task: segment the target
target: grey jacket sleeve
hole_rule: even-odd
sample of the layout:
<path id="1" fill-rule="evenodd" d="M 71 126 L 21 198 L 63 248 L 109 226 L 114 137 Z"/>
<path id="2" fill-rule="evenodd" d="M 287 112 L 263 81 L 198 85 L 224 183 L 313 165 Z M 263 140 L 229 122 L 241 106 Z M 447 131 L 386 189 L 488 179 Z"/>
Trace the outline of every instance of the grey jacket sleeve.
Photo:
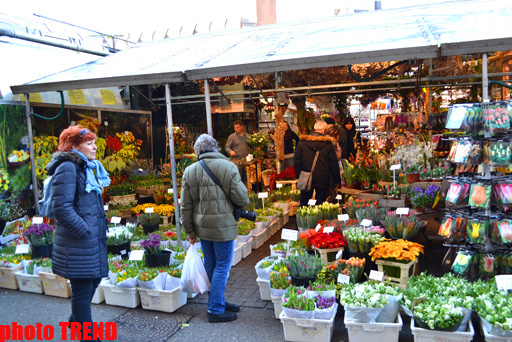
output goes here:
<path id="1" fill-rule="evenodd" d="M 233 152 L 232 146 L 233 148 L 234 141 L 233 134 L 231 134 L 228 138 L 225 147 L 225 149 L 228 154 L 229 156 L 232 150 Z"/>
<path id="2" fill-rule="evenodd" d="M 188 167 L 184 173 L 182 181 L 181 198 L 180 213 L 183 227 L 188 236 L 193 239 L 196 238 L 196 233 L 194 227 L 193 216 L 194 200 L 193 200 L 188 178 L 191 176 Z"/>

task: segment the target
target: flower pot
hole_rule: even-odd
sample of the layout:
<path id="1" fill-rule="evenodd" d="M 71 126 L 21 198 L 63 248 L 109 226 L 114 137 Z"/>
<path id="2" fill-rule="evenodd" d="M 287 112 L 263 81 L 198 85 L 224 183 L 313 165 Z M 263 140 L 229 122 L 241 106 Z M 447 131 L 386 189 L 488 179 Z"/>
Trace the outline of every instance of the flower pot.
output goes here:
<path id="1" fill-rule="evenodd" d="M 158 230 L 159 226 L 159 225 L 157 222 L 156 224 L 148 225 L 143 225 L 143 228 L 144 234 L 148 235 L 149 234 Z"/>
<path id="2" fill-rule="evenodd" d="M 170 258 L 171 254 L 169 253 L 164 253 L 160 254 L 145 254 L 145 263 L 147 267 L 151 267 L 168 266 L 170 262 Z"/>
<path id="3" fill-rule="evenodd" d="M 128 258 L 128 254 L 131 250 L 130 242 L 126 242 L 126 243 L 115 245 L 108 245 L 107 247 L 108 253 L 111 253 L 117 255 L 121 255 L 122 259 L 126 259 Z M 123 254 L 122 251 L 126 251 Z"/>
<path id="4" fill-rule="evenodd" d="M 407 174 L 407 179 L 408 183 L 412 184 L 412 183 L 420 181 L 419 180 L 419 173 L 413 173 L 411 174 Z"/>
<path id="5" fill-rule="evenodd" d="M 32 252 L 32 257 L 33 259 L 44 258 L 51 258 L 52 254 L 53 247 L 53 243 L 50 244 L 38 246 L 33 245 L 31 246 Z"/>
<path id="6" fill-rule="evenodd" d="M 431 179 L 421 179 L 420 182 L 431 182 Z"/>
<path id="7" fill-rule="evenodd" d="M 270 184 L 270 174 L 264 173 L 262 175 L 263 185 L 265 186 L 269 186 Z"/>
<path id="8" fill-rule="evenodd" d="M 418 213 L 423 213 L 425 212 L 425 208 L 423 207 L 415 207 L 414 210 Z"/>
<path id="9" fill-rule="evenodd" d="M 312 282 L 316 281 L 317 277 L 318 276 L 306 277 L 297 277 L 291 276 L 291 283 L 296 286 L 303 286 L 307 288 L 309 285 L 310 280 Z"/>

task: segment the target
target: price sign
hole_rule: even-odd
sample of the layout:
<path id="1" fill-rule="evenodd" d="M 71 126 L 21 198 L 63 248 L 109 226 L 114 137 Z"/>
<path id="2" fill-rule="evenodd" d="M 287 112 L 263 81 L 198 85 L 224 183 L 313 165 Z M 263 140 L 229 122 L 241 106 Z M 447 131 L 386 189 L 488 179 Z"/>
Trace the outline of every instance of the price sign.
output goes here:
<path id="1" fill-rule="evenodd" d="M 104 211 L 108 211 L 109 206 L 108 205 L 104 205 Z"/>
<path id="2" fill-rule="evenodd" d="M 17 245 L 15 250 L 15 254 L 27 254 L 29 251 L 29 245 L 27 244 L 20 244 L 22 245 Z"/>
<path id="3" fill-rule="evenodd" d="M 126 254 L 126 250 L 121 250 L 120 253 L 121 255 L 125 255 Z"/>
<path id="4" fill-rule="evenodd" d="M 334 226 L 326 226 L 328 227 L 324 227 L 323 232 L 326 233 L 332 233 L 334 230 Z"/>
<path id="5" fill-rule="evenodd" d="M 368 227 L 372 225 L 372 220 L 367 219 L 363 219 L 361 223 L 361 226 L 366 227 Z"/>
<path id="6" fill-rule="evenodd" d="M 145 171 L 141 168 L 139 168 L 138 171 L 142 172 Z"/>
<path id="7" fill-rule="evenodd" d="M 308 205 L 313 206 L 317 205 L 316 204 L 316 200 L 315 199 L 311 199 L 308 201 Z"/>
<path id="8" fill-rule="evenodd" d="M 134 261 L 140 261 L 142 260 L 144 255 L 144 251 L 142 250 L 134 250 L 130 252 L 129 260 Z"/>
<path id="9" fill-rule="evenodd" d="M 342 199 L 342 195 L 338 194 L 335 198 L 337 200 L 341 200 Z"/>
<path id="10" fill-rule="evenodd" d="M 258 194 L 258 198 L 268 198 L 268 192 L 259 192 Z"/>
<path id="11" fill-rule="evenodd" d="M 289 229 L 283 228 L 281 238 L 284 240 L 297 241 L 298 239 L 298 231 Z"/>
<path id="12" fill-rule="evenodd" d="M 318 224 L 317 225 L 315 228 L 316 231 L 318 232 L 320 230 L 321 226 L 322 225 Z"/>
<path id="13" fill-rule="evenodd" d="M 104 124 L 106 126 L 108 126 L 108 121 L 105 121 Z"/>
<path id="14" fill-rule="evenodd" d="M 338 276 L 337 282 L 343 284 L 349 284 L 350 282 L 350 276 L 349 276 L 339 273 Z"/>
<path id="15" fill-rule="evenodd" d="M 168 189 L 168 193 L 169 193 L 173 194 L 174 190 L 171 188 Z"/>
<path id="16" fill-rule="evenodd" d="M 150 207 L 151 208 L 145 208 L 145 211 L 143 212 L 148 213 L 153 213 L 154 212 L 154 208 Z"/>
<path id="17" fill-rule="evenodd" d="M 43 217 L 33 217 L 32 219 L 32 223 L 35 224 L 42 224 L 43 222 Z"/>
<path id="18" fill-rule="evenodd" d="M 495 278 L 498 290 L 512 290 L 512 275 L 496 275 Z"/>
<path id="19" fill-rule="evenodd" d="M 277 183 L 276 186 L 276 188 L 282 188 L 283 186 L 283 184 L 281 183 Z"/>
<path id="20" fill-rule="evenodd" d="M 112 217 L 110 221 L 111 223 L 115 224 L 119 224 L 121 221 L 121 217 L 117 216 L 116 217 Z"/>
<path id="21" fill-rule="evenodd" d="M 397 208 L 396 210 L 396 214 L 399 215 L 408 215 L 409 211 L 409 208 Z"/>
<path id="22" fill-rule="evenodd" d="M 393 164 L 395 165 L 391 165 L 390 170 L 399 170 L 401 168 L 401 164 Z"/>
<path id="23" fill-rule="evenodd" d="M 343 253 L 343 249 L 342 249 L 338 251 L 336 255 L 335 259 L 339 259 L 341 258 Z"/>
<path id="24" fill-rule="evenodd" d="M 372 270 L 370 272 L 369 279 L 372 279 L 381 282 L 383 281 L 384 273 L 384 272 Z"/>
<path id="25" fill-rule="evenodd" d="M 349 215 L 347 214 L 341 214 L 339 215 L 338 216 L 338 221 L 348 221 L 349 219 Z"/>
<path id="26" fill-rule="evenodd" d="M 70 125 L 73 126 L 77 125 L 76 124 L 76 121 L 71 121 Z"/>
<path id="27" fill-rule="evenodd" d="M 125 131 L 124 133 L 125 135 L 129 135 L 129 131 Z"/>

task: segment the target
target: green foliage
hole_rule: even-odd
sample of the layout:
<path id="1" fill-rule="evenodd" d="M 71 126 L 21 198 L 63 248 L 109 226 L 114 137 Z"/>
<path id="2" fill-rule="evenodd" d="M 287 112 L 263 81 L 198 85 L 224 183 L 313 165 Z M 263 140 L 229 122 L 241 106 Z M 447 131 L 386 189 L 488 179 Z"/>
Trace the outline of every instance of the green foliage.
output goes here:
<path id="1" fill-rule="evenodd" d="M 119 196 L 133 194 L 135 193 L 135 187 L 130 183 L 119 183 L 121 184 L 112 185 L 107 188 L 107 191 L 108 195 L 113 196 Z"/>
<path id="2" fill-rule="evenodd" d="M 0 168 L 7 168 L 7 157 L 11 152 L 19 147 L 21 138 L 27 134 L 26 124 L 24 112 L 24 106 L 0 105 Z"/>
<path id="3" fill-rule="evenodd" d="M 15 170 L 15 171 L 11 177 L 9 186 L 13 194 L 16 195 L 30 186 L 31 182 L 31 173 L 30 168 L 28 163 Z"/>

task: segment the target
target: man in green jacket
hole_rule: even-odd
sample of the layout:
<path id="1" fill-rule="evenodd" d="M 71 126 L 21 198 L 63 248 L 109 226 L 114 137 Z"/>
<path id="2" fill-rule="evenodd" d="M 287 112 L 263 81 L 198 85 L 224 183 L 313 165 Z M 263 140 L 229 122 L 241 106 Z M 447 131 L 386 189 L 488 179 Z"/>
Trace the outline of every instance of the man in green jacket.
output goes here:
<path id="1" fill-rule="evenodd" d="M 233 215 L 233 204 L 243 207 L 249 203 L 247 189 L 241 181 L 237 166 L 231 162 L 219 152 L 217 141 L 208 134 L 202 134 L 197 139 L 194 145 L 194 149 L 199 161 L 203 159 L 212 172 L 219 180 L 221 187 L 217 186 L 198 162 L 193 164 L 186 168 L 182 179 L 181 202 L 181 216 L 183 226 L 188 236 L 190 243 L 194 244 L 199 236 L 204 258 L 205 268 L 211 283 L 208 302 L 208 319 L 210 323 L 234 321 L 237 317 L 236 312 L 240 310 L 239 306 L 225 301 L 224 294 L 229 271 L 231 267 L 234 248 L 234 240 L 237 236 L 238 225 Z"/>

